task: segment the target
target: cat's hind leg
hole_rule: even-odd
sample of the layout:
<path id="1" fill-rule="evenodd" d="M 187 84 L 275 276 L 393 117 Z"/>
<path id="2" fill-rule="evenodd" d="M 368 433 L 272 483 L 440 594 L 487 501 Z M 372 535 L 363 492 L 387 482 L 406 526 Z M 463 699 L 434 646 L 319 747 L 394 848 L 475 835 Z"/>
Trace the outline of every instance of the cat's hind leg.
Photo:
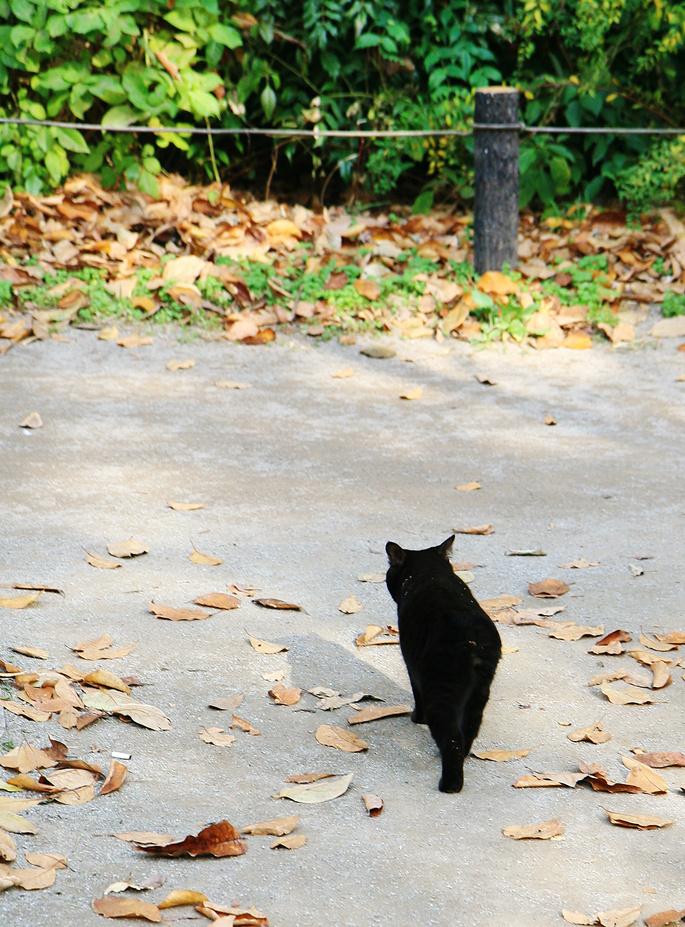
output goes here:
<path id="1" fill-rule="evenodd" d="M 414 724 L 426 724 L 422 692 L 418 682 L 410 675 L 410 680 L 415 703 L 415 707 L 411 714 L 411 719 Z"/>
<path id="2" fill-rule="evenodd" d="M 466 755 L 463 732 L 463 722 L 464 710 L 471 693 L 470 673 L 466 671 L 460 679 L 459 690 L 455 686 L 453 680 L 438 673 L 431 678 L 431 683 L 426 687 L 425 698 L 426 719 L 432 735 L 440 751 L 442 760 L 442 774 L 439 784 L 439 790 L 448 793 L 460 792 L 463 787 L 463 766 Z"/>
<path id="3" fill-rule="evenodd" d="M 484 710 L 489 698 L 492 675 L 486 676 L 479 674 L 475 685 L 464 707 L 461 729 L 463 736 L 465 755 L 468 755 L 479 731 Z"/>

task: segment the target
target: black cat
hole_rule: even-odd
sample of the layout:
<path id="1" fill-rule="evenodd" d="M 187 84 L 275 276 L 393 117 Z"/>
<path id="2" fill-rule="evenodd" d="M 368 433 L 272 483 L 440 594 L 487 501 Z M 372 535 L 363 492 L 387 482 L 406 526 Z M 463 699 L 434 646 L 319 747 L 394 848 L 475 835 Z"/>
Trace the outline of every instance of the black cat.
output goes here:
<path id="1" fill-rule="evenodd" d="M 475 599 L 466 584 L 454 574 L 448 558 L 454 539 L 454 535 L 438 546 L 422 550 L 405 550 L 392 541 L 385 545 L 390 564 L 386 578 L 388 590 L 397 604 L 401 650 L 409 673 L 415 701 L 412 722 L 427 723 L 442 756 L 442 774 L 438 789 L 444 792 L 460 792 L 463 786 L 463 765 L 479 729 L 492 682 L 501 654 L 501 641 L 497 628 Z"/>

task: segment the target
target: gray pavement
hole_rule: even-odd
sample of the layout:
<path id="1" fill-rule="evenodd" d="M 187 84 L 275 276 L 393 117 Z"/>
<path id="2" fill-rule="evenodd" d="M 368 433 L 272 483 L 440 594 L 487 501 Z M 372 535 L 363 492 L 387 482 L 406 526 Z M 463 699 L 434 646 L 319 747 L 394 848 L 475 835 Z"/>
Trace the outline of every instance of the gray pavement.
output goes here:
<path id="1" fill-rule="evenodd" d="M 396 621 L 385 586 L 358 583 L 358 573 L 385 571 L 385 541 L 420 547 L 440 542 L 457 526 L 492 523 L 496 532 L 488 537 L 457 536 L 454 559 L 477 563 L 472 589 L 479 599 L 511 592 L 531 606 L 526 583 L 552 577 L 572 582 L 562 618 L 640 633 L 685 629 L 682 588 L 685 430 L 685 384 L 675 382 L 685 363 L 673 340 L 614 350 L 527 352 L 514 348 L 475 352 L 463 343 L 397 342 L 398 357 L 379 361 L 362 356 L 358 348 L 285 335 L 269 346 L 248 347 L 156 332 L 154 344 L 129 352 L 89 331 L 68 331 L 69 344 L 48 342 L 16 347 L 0 359 L 0 582 L 54 583 L 66 596 L 45 595 L 26 611 L 0 610 L 0 656 L 31 669 L 79 663 L 68 645 L 109 632 L 115 646 L 138 641 L 129 657 L 101 665 L 149 684 L 132 694 L 166 711 L 174 730 L 156 733 L 108 717 L 78 733 L 8 715 L 0 720 L 0 740 L 46 745 L 48 733 L 68 744 L 71 754 L 107 767 L 112 749 L 133 754 L 122 790 L 77 808 L 48 803 L 24 813 L 39 828 L 36 836 L 15 836 L 19 850 L 66 854 L 70 868 L 46 891 L 9 890 L 0 895 L 0 922 L 7 927 L 103 924 L 89 906 L 110 882 L 162 873 L 167 883 L 144 897 L 159 902 L 172 888 L 196 889 L 216 902 L 254 904 L 278 927 L 502 924 L 511 927 L 561 925 L 561 908 L 589 913 L 645 904 L 644 914 L 685 906 L 683 846 L 685 769 L 663 769 L 668 795 L 611 795 L 580 788 L 514 790 L 511 783 L 529 770 L 574 770 L 580 760 L 602 762 L 616 780 L 626 778 L 620 757 L 631 749 L 684 750 L 682 667 L 651 706 L 614 706 L 586 682 L 603 668 L 641 669 L 631 658 L 587 655 L 593 641 L 557 642 L 535 627 L 502 627 L 504 645 L 520 649 L 502 659 L 476 748 L 533 749 L 526 760 L 499 764 L 469 758 L 461 795 L 438 793 L 439 758 L 427 730 L 400 716 L 354 729 L 369 743 L 369 753 L 350 755 L 317 744 L 313 732 L 321 722 L 347 728 L 348 709 L 327 713 L 274 706 L 262 674 L 282 668 L 291 685 L 365 691 L 399 704 L 412 698 L 398 646 L 357 649 L 354 637 L 368 624 Z M 303 849 L 271 851 L 269 837 L 250 837 L 248 853 L 240 858 L 155 860 L 102 833 L 147 830 L 184 836 L 225 817 L 237 826 L 299 812 Z M 301 603 L 306 612 L 270 612 L 249 602 L 201 622 L 170 623 L 147 613 L 149 601 L 179 607 L 232 581 L 253 584 L 261 594 Z M 354 772 L 351 789 L 335 801 L 310 807 L 272 799 L 288 773 Z M 242 691 L 246 698 L 238 713 L 262 731 L 260 738 L 241 734 L 228 750 L 200 742 L 199 727 L 229 724 L 208 702 Z M 150 553 L 109 572 L 87 566 L 84 549 L 106 556 L 106 544 L 131 535 L 150 545 Z M 516 842 L 502 837 L 502 827 L 557 818 L 565 825 L 563 840 Z M 674 818 L 670 829 L 643 832 L 610 826 L 602 808 Z M 601 718 L 612 739 L 605 745 L 571 744 L 566 733 Z M 288 646 L 288 652 L 267 657 L 250 649 L 244 631 Z M 385 798 L 384 814 L 369 820 L 359 797 L 368 790 Z M 197 566 L 187 560 L 193 545 L 224 560 L 219 567 Z M 52 658 L 42 662 L 10 653 L 13 645 L 43 646 Z M 32 410 L 41 413 L 45 427 L 29 433 L 16 426 Z M 544 547 L 547 558 L 507 558 L 506 549 Z M 205 509 L 187 513 L 171 511 L 166 501 L 206 501 Z M 364 604 L 358 615 L 343 615 L 336 606 L 351 593 Z M 194 369 L 170 373 L 166 361 L 195 357 Z M 559 569 L 578 556 L 602 565 L 584 570 Z M 214 380 L 248 381 L 248 390 L 217 389 Z M 401 401 L 398 394 L 421 385 L 419 401 Z M 480 492 L 456 492 L 455 485 L 480 480 Z M 356 373 L 347 380 L 329 374 L 350 365 Z M 315 698 L 306 694 L 298 708 L 314 709 Z M 645 575 L 633 577 L 628 563 L 641 563 Z M 490 375 L 496 386 L 479 384 L 477 374 Z M 185 908 L 168 911 L 170 918 L 195 913 Z"/>

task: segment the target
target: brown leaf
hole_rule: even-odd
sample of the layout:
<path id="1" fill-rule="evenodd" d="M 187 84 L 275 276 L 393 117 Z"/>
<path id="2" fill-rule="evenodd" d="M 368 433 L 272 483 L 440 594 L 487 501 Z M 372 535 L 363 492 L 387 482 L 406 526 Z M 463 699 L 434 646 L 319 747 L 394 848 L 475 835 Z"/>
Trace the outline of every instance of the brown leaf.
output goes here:
<path id="1" fill-rule="evenodd" d="M 384 802 L 382 798 L 372 793 L 364 793 L 361 797 L 369 817 L 377 817 L 382 813 L 384 806 Z"/>
<path id="2" fill-rule="evenodd" d="M 16 646 L 11 648 L 12 651 L 19 654 L 42 660 L 49 659 L 49 653 L 41 648 Z"/>
<path id="3" fill-rule="evenodd" d="M 36 722 L 43 722 L 50 719 L 50 713 L 40 710 L 29 705 L 25 705 L 10 701 L 0 699 L 0 706 L 18 716 L 25 717 Z"/>
<path id="4" fill-rule="evenodd" d="M 592 341 L 590 337 L 583 332 L 577 331 L 571 331 L 566 336 L 560 347 L 563 347 L 576 350 L 583 350 L 592 348 Z"/>
<path id="5" fill-rule="evenodd" d="M 309 784 L 324 779 L 330 778 L 335 775 L 331 773 L 318 774 L 320 773 L 304 773 L 302 774 L 292 774 L 286 777 L 284 781 L 288 783 Z"/>
<path id="6" fill-rule="evenodd" d="M 643 633 L 641 632 L 639 640 L 643 647 L 646 647 L 654 651 L 661 652 L 667 652 L 678 648 L 677 644 L 652 639 L 648 637 Z"/>
<path id="7" fill-rule="evenodd" d="M 423 394 L 423 391 L 421 387 L 416 387 L 414 389 L 401 394 L 399 398 L 406 400 L 415 400 L 420 399 Z"/>
<path id="8" fill-rule="evenodd" d="M 460 491 L 473 491 L 478 490 L 482 488 L 480 483 L 474 480 L 473 480 L 465 484 L 456 486 L 456 489 Z"/>
<path id="9" fill-rule="evenodd" d="M 226 820 L 212 824 L 200 831 L 197 836 L 190 835 L 182 841 L 171 843 L 161 846 L 142 845 L 134 843 L 133 848 L 160 856 L 177 858 L 182 855 L 187 855 L 193 857 L 208 855 L 216 857 L 222 857 L 243 855 L 247 850 L 247 844 L 241 839 L 238 831 Z"/>
<path id="10" fill-rule="evenodd" d="M 209 704 L 209 707 L 221 710 L 225 710 L 233 712 L 236 709 L 241 705 L 244 699 L 244 693 L 239 693 L 229 698 L 216 700 Z"/>
<path id="11" fill-rule="evenodd" d="M 520 293 L 520 285 L 506 275 L 498 271 L 488 271 L 481 275 L 477 283 L 477 287 L 482 292 L 502 296 Z"/>
<path id="12" fill-rule="evenodd" d="M 598 922 L 595 917 L 589 917 L 584 914 L 576 912 L 572 912 L 562 908 L 562 918 L 573 925 L 580 925 L 580 927 L 592 927 L 592 925 L 596 925 Z"/>
<path id="13" fill-rule="evenodd" d="M 169 371 L 185 370 L 190 369 L 195 366 L 195 360 L 191 358 L 183 361 L 175 360 L 173 359 L 169 361 L 166 366 Z"/>
<path id="14" fill-rule="evenodd" d="M 6 754 L 0 757 L 0 765 L 7 769 L 13 769 L 23 774 L 35 769 L 42 769 L 54 767 L 57 763 L 57 760 L 50 757 L 46 751 L 33 747 L 30 743 L 25 743 L 11 750 Z"/>
<path id="15" fill-rule="evenodd" d="M 199 565 L 216 566 L 220 565 L 223 562 L 221 558 L 218 558 L 211 555 L 201 553 L 198 550 L 194 548 L 193 553 L 189 556 L 189 560 L 194 563 Z"/>
<path id="16" fill-rule="evenodd" d="M 190 890 L 172 890 L 162 902 L 158 904 L 158 909 L 160 910 L 187 905 L 198 905 L 208 901 L 208 898 L 202 893 Z"/>
<path id="17" fill-rule="evenodd" d="M 88 564 L 94 567 L 102 569 L 112 569 L 121 568 L 123 565 L 115 561 L 92 554 L 86 551 Z"/>
<path id="18" fill-rule="evenodd" d="M 645 919 L 645 927 L 676 927 L 677 924 L 680 924 L 685 916 L 685 909 L 678 911 L 674 909 L 670 909 L 665 911 L 659 912 Z"/>
<path id="19" fill-rule="evenodd" d="M 158 605 L 153 602 L 148 606 L 148 611 L 155 615 L 155 617 L 176 621 L 202 620 L 209 618 L 209 613 L 198 609 L 187 608 L 181 609 Z"/>
<path id="20" fill-rule="evenodd" d="M 363 606 L 355 597 L 354 595 L 350 595 L 339 604 L 338 610 L 345 614 L 355 614 L 362 610 Z"/>
<path id="21" fill-rule="evenodd" d="M 204 508 L 207 503 L 187 503 L 171 502 L 167 502 L 167 505 L 171 508 L 176 511 L 192 511 Z"/>
<path id="22" fill-rule="evenodd" d="M 629 686 L 621 690 L 614 689 L 606 682 L 601 682 L 601 691 L 609 700 L 613 704 L 621 705 L 634 704 L 648 704 L 652 702 L 651 697 L 646 693 L 635 687 Z"/>
<path id="23" fill-rule="evenodd" d="M 332 747 L 350 753 L 362 752 L 368 749 L 368 744 L 356 736 L 353 732 L 327 725 L 320 725 L 315 734 L 317 740 L 321 745 Z"/>
<path id="24" fill-rule="evenodd" d="M 125 348 L 130 349 L 146 345 L 152 344 L 154 340 L 152 337 L 143 337 L 134 332 L 133 334 L 117 339 L 117 344 Z"/>
<path id="25" fill-rule="evenodd" d="M 603 729 L 601 719 L 585 728 L 579 729 L 568 734 L 568 739 L 575 742 L 587 741 L 596 744 L 608 742 L 611 738 L 611 735 Z"/>
<path id="26" fill-rule="evenodd" d="M 357 576 L 357 580 L 360 582 L 380 583 L 384 583 L 386 579 L 386 573 L 362 573 Z M 473 567 L 473 564 L 469 565 Z"/>
<path id="27" fill-rule="evenodd" d="M 232 719 L 231 729 L 237 728 L 246 733 L 253 736 L 260 736 L 260 731 L 255 728 L 247 721 L 233 714 Z"/>
<path id="28" fill-rule="evenodd" d="M 487 612 L 492 612 L 504 609 L 512 608 L 521 603 L 522 599 L 521 597 L 509 595 L 502 595 L 495 598 L 488 599 L 479 601 L 479 605 Z"/>
<path id="29" fill-rule="evenodd" d="M 290 706 L 299 703 L 302 689 L 298 688 L 292 688 L 286 687 L 278 683 L 269 693 L 274 699 L 277 705 L 286 705 Z"/>
<path id="30" fill-rule="evenodd" d="M 265 654 L 274 654 L 282 652 L 287 652 L 287 647 L 266 641 L 253 637 L 245 628 L 245 633 L 247 633 L 251 645 L 257 652 Z"/>
<path id="31" fill-rule="evenodd" d="M 24 609 L 36 601 L 37 601 L 41 594 L 39 591 L 28 595 L 13 597 L 0 597 L 0 607 L 3 607 L 11 609 Z"/>
<path id="32" fill-rule="evenodd" d="M 7 862 L 13 862 L 16 858 L 16 844 L 10 835 L 2 830 L 0 830 L 0 860 Z"/>
<path id="33" fill-rule="evenodd" d="M 47 888 L 51 886 L 55 883 L 55 875 L 56 869 L 53 867 L 46 869 L 42 868 L 30 869 L 8 869 L 6 875 L 0 876 L 10 879 L 12 884 L 25 890 L 39 890 Z"/>
<path id="34" fill-rule="evenodd" d="M 652 794 L 663 794 L 668 792 L 668 786 L 664 779 L 650 767 L 628 756 L 622 756 L 622 762 L 629 770 L 625 783 L 639 788 L 643 791 Z"/>
<path id="35" fill-rule="evenodd" d="M 651 684 L 653 689 L 659 689 L 671 684 L 672 680 L 668 665 L 662 661 L 658 661 L 649 666 L 653 673 L 653 680 Z"/>
<path id="36" fill-rule="evenodd" d="M 139 844 L 140 846 L 161 847 L 166 846 L 173 842 L 173 836 L 151 832 L 132 832 L 130 833 L 113 833 L 108 835 L 124 841 Z"/>
<path id="37" fill-rule="evenodd" d="M 548 413 L 542 423 L 546 425 L 547 426 L 553 426 L 557 425 L 557 421 L 549 414 Z"/>
<path id="38" fill-rule="evenodd" d="M 598 685 L 604 682 L 609 682 L 625 678 L 628 674 L 628 670 L 624 669 L 617 670 L 599 674 L 593 677 L 588 684 L 591 687 Z"/>
<path id="39" fill-rule="evenodd" d="M 673 819 L 666 819 L 652 815 L 644 815 L 615 812 L 607 810 L 606 812 L 612 824 L 643 830 L 649 830 L 663 828 L 673 823 Z"/>
<path id="40" fill-rule="evenodd" d="M 671 631 L 665 634 L 655 634 L 655 638 L 661 642 L 675 644 L 685 644 L 685 631 L 674 630 L 676 631 Z"/>
<path id="41" fill-rule="evenodd" d="M 89 661 L 95 661 L 105 659 L 112 659 L 125 657 L 130 653 L 135 643 L 118 649 L 111 649 L 111 639 L 108 633 L 95 640 L 87 642 L 80 641 L 70 649 L 79 654 L 80 658 Z"/>
<path id="42" fill-rule="evenodd" d="M 40 414 L 37 412 L 32 412 L 20 423 L 20 427 L 25 427 L 31 429 L 37 429 L 43 427 L 43 423 Z"/>
<path id="43" fill-rule="evenodd" d="M 68 868 L 68 863 L 66 857 L 60 854 L 25 853 L 26 860 L 31 865 L 36 866 L 42 869 L 53 869 L 60 870 Z"/>
<path id="44" fill-rule="evenodd" d="M 247 825 L 241 828 L 242 832 L 251 835 L 261 835 L 284 836 L 290 834 L 296 827 L 300 819 L 300 815 L 295 815 L 286 817 L 264 821 L 255 824 Z"/>
<path id="45" fill-rule="evenodd" d="M 251 384 L 232 381 L 215 381 L 215 386 L 219 388 L 233 389 L 242 390 L 251 388 Z"/>
<path id="46" fill-rule="evenodd" d="M 238 608 L 240 603 L 239 597 L 223 593 L 210 593 L 198 597 L 194 600 L 195 604 L 217 609 L 228 610 Z"/>
<path id="47" fill-rule="evenodd" d="M 331 378 L 337 378 L 341 379 L 353 377 L 354 371 L 352 367 L 347 367 L 339 370 L 331 374 Z"/>
<path id="48" fill-rule="evenodd" d="M 358 293 L 371 301 L 375 301 L 379 298 L 381 291 L 380 286 L 373 281 L 359 278 L 352 283 Z"/>
<path id="49" fill-rule="evenodd" d="M 479 535 L 484 535 L 486 536 L 492 534 L 495 530 L 492 525 L 479 525 L 481 526 L 457 528 L 453 529 L 453 532 L 458 534 Z"/>
<path id="50" fill-rule="evenodd" d="M 101 797 L 116 791 L 122 786 L 128 770 L 126 766 L 116 760 L 112 760 L 110 766 L 108 773 L 99 793 Z"/>
<path id="51" fill-rule="evenodd" d="M 577 558 L 570 563 L 562 565 L 561 564 L 561 568 L 570 569 L 580 569 L 592 567 L 600 565 L 600 562 L 589 562 L 583 558 Z"/>
<path id="52" fill-rule="evenodd" d="M 595 644 L 588 653 L 619 655 L 625 651 L 621 644 L 632 640 L 631 635 L 626 631 L 620 629 L 610 633 Z"/>
<path id="53" fill-rule="evenodd" d="M 306 843 L 306 836 L 302 835 L 293 835 L 289 836 L 281 837 L 273 841 L 270 845 L 271 849 L 283 848 L 288 849 L 298 849 L 303 847 Z"/>
<path id="54" fill-rule="evenodd" d="M 677 752 L 666 752 L 640 753 L 633 751 L 638 756 L 641 763 L 652 768 L 681 767 L 685 767 L 685 754 Z"/>
<path id="55" fill-rule="evenodd" d="M 403 705 L 388 706 L 384 705 L 382 706 L 371 706 L 363 709 L 354 715 L 348 718 L 348 724 L 352 725 L 379 720 L 386 717 L 409 714 L 411 713 L 411 707 Z"/>
<path id="56" fill-rule="evenodd" d="M 299 605 L 289 603 L 283 600 L 272 598 L 260 598 L 254 600 L 255 603 L 263 607 L 280 610 L 286 610 L 303 611 L 302 607 Z"/>
<path id="57" fill-rule="evenodd" d="M 157 906 L 152 903 L 134 898 L 118 898 L 107 895 L 97 899 L 92 902 L 94 912 L 108 918 L 129 917 L 141 918 L 153 922 L 162 922 L 162 916 Z"/>
<path id="58" fill-rule="evenodd" d="M 219 746 L 229 747 L 235 742 L 236 737 L 231 734 L 223 733 L 223 728 L 211 727 L 207 729 L 202 728 L 199 733 L 199 738 L 206 743 Z"/>
<path id="59" fill-rule="evenodd" d="M 508 826 L 503 829 L 503 835 L 516 840 L 527 839 L 539 839 L 546 840 L 563 835 L 564 829 L 560 819 L 558 818 L 552 820 L 532 825 L 528 825 L 522 826 L 518 825 Z"/>
<path id="60" fill-rule="evenodd" d="M 399 644 L 399 640 L 398 636 L 389 636 L 381 626 L 373 625 L 367 625 L 365 632 L 356 636 L 356 643 L 358 647 L 374 645 L 395 644 Z"/>
<path id="61" fill-rule="evenodd" d="M 275 331 L 271 328 L 264 328 L 255 335 L 250 335 L 241 339 L 240 338 L 241 343 L 248 345 L 258 345 L 265 344 L 276 339 Z"/>
<path id="62" fill-rule="evenodd" d="M 111 556 L 122 559 L 137 556 L 144 554 L 149 553 L 149 548 L 141 542 L 132 538 L 127 541 L 108 544 L 107 549 Z"/>
<path id="63" fill-rule="evenodd" d="M 530 596 L 545 598 L 556 598 L 567 593 L 570 587 L 565 583 L 559 580 L 553 579 L 547 579 L 540 582 L 528 584 L 529 592 Z"/>
<path id="64" fill-rule="evenodd" d="M 130 695 L 130 688 L 122 679 L 106 669 L 98 669 L 88 674 L 83 678 L 82 682 L 89 684 L 102 686 L 124 692 Z"/>
<path id="65" fill-rule="evenodd" d="M 472 751 L 473 755 L 482 760 L 488 760 L 498 762 L 507 762 L 516 759 L 520 759 L 529 755 L 531 748 L 517 751 L 494 750 L 488 751 Z"/>
<path id="66" fill-rule="evenodd" d="M 586 626 L 580 626 L 569 624 L 567 626 L 551 632 L 549 637 L 565 641 L 575 641 L 580 639 L 585 636 L 599 636 L 603 634 L 604 630 L 604 625 L 594 627 Z"/>

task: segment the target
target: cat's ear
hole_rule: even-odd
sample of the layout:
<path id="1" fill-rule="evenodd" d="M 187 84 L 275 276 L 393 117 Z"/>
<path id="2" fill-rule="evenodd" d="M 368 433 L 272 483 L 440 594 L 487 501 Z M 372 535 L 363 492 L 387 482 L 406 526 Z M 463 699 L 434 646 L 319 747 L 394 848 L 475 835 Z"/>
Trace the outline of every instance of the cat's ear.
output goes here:
<path id="1" fill-rule="evenodd" d="M 448 560 L 451 552 L 452 546 L 455 539 L 455 535 L 453 534 L 441 544 L 438 548 L 439 552 Z"/>
<path id="2" fill-rule="evenodd" d="M 402 549 L 399 545 L 391 541 L 386 544 L 386 550 L 388 557 L 391 566 L 400 566 L 405 562 L 406 556 L 406 551 Z"/>

